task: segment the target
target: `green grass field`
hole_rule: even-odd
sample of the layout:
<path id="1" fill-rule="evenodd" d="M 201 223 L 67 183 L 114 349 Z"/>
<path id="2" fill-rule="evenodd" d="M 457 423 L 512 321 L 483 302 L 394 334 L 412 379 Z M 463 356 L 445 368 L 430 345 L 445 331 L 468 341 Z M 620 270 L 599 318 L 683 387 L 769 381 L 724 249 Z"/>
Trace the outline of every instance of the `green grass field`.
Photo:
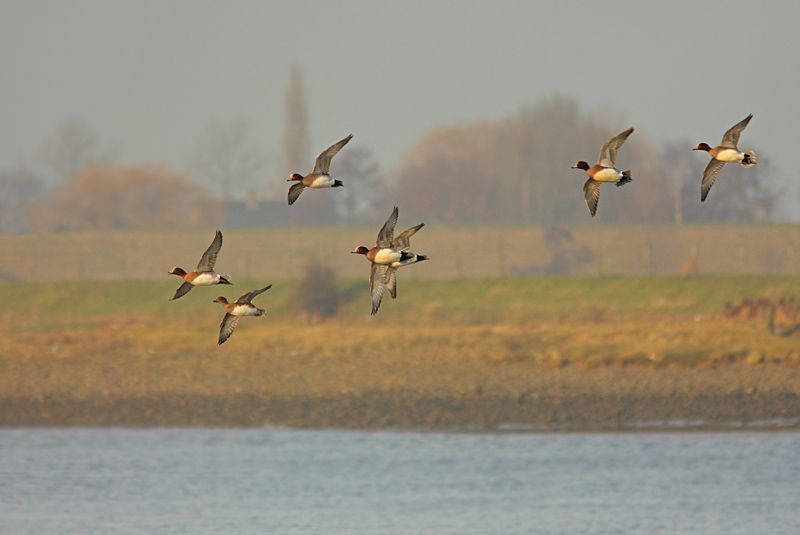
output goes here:
<path id="1" fill-rule="evenodd" d="M 726 303 L 749 297 L 778 298 L 783 295 L 800 296 L 800 278 L 787 276 L 683 277 L 520 277 L 444 280 L 407 278 L 413 267 L 400 274 L 398 299 L 393 301 L 387 297 L 379 315 L 370 319 L 367 278 L 341 280 L 337 283 L 343 304 L 337 319 L 360 323 L 402 322 L 409 325 L 419 321 L 438 324 L 523 323 L 534 321 L 578 322 L 601 315 L 606 322 L 639 318 L 658 320 L 718 313 Z M 197 288 L 178 301 L 168 301 L 181 280 L 166 275 L 162 281 L 80 281 L 0 283 L 0 312 L 7 321 L 16 317 L 14 328 L 25 325 L 31 328 L 59 329 L 105 319 L 150 316 L 181 322 L 189 318 L 215 316 L 222 308 L 211 302 L 218 294 L 232 298 L 263 284 L 272 282 L 273 288 L 258 298 L 258 304 L 267 306 L 271 318 L 280 321 L 299 321 L 305 316 L 302 308 L 296 301 L 297 279 L 239 280 L 232 286 Z"/>
<path id="2" fill-rule="evenodd" d="M 800 297 L 800 278 L 782 276 L 680 277 L 529 277 L 447 280 L 400 278 L 398 300 L 386 298 L 378 316 L 370 317 L 366 278 L 339 280 L 343 303 L 338 316 L 309 323 L 296 298 L 298 281 L 289 279 L 240 281 L 233 287 L 196 288 L 178 302 L 167 301 L 179 282 L 166 277 L 164 281 L 36 282 L 0 283 L 0 413 L 0 424 L 161 425 L 259 425 L 264 422 L 304 426 L 481 426 L 512 421 L 595 428 L 621 425 L 620 413 L 636 420 L 707 418 L 715 420 L 794 418 L 800 393 L 800 333 L 776 337 L 767 330 L 766 316 L 728 317 L 723 312 L 725 304 L 747 298 Z M 267 281 L 275 285 L 255 302 L 269 311 L 264 318 L 243 318 L 234 336 L 222 347 L 215 345 L 222 309 L 211 301 L 218 293 L 232 298 Z"/>

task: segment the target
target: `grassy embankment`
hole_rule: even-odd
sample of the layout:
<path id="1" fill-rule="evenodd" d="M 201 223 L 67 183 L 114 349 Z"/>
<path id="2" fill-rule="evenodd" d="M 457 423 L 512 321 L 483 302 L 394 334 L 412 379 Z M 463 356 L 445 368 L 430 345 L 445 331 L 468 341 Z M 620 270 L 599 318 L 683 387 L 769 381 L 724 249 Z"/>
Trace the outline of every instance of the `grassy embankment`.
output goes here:
<path id="1" fill-rule="evenodd" d="M 570 233 L 556 232 L 561 241 L 556 245 L 547 240 L 545 230 L 534 227 L 474 227 L 442 228 L 432 223 L 414 237 L 414 247 L 434 260 L 419 265 L 405 275 L 405 279 L 493 277 L 547 272 L 559 251 L 566 258 L 581 251 L 557 271 L 586 276 L 622 274 L 627 275 L 678 275 L 684 262 L 695 250 L 700 274 L 731 275 L 763 273 L 800 275 L 800 225 L 638 226 L 585 226 L 571 228 Z M 213 236 L 213 229 L 179 232 L 95 232 L 46 235 L 0 235 L 0 274 L 31 281 L 66 280 L 162 279 L 171 266 L 193 267 Z M 380 221 L 373 228 L 292 228 L 265 230 L 225 229 L 225 241 L 217 266 L 222 273 L 231 273 L 235 280 L 246 278 L 296 278 L 310 257 L 322 259 L 342 278 L 365 277 L 366 269 L 363 260 L 347 253 L 355 246 L 373 244 Z M 401 219 L 399 229 L 416 222 Z"/>
<path id="2" fill-rule="evenodd" d="M 0 283 L 0 423 L 7 425 L 275 425 L 357 427 L 493 428 L 505 424 L 550 428 L 595 429 L 659 426 L 668 421 L 704 421 L 708 427 L 775 419 L 794 427 L 800 414 L 800 334 L 780 338 L 768 333 L 764 316 L 748 319 L 724 317 L 724 304 L 748 297 L 800 296 L 800 279 L 789 277 L 667 278 L 516 278 L 449 281 L 401 279 L 397 302 L 387 299 L 378 317 L 369 318 L 366 280 L 341 282 L 346 301 L 336 318 L 310 324 L 295 302 L 296 281 L 280 281 L 256 302 L 268 309 L 266 318 L 244 318 L 232 339 L 219 349 L 215 343 L 222 310 L 211 301 L 220 288 L 194 290 L 178 302 L 167 302 L 177 281 Z M 253 281 L 241 281 L 221 292 L 231 298 L 258 284 Z"/>

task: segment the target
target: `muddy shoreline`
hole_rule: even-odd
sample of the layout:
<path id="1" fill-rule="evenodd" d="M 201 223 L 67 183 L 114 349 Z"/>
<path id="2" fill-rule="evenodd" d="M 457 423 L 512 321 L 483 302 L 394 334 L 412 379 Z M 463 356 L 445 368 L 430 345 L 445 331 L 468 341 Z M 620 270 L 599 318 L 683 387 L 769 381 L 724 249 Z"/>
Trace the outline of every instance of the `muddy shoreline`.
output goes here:
<path id="1" fill-rule="evenodd" d="M 648 393 L 623 389 L 603 395 L 564 391 L 556 393 L 475 393 L 467 395 L 435 394 L 409 389 L 387 391 L 373 390 L 355 394 L 324 396 L 272 396 L 262 393 L 235 393 L 219 395 L 164 393 L 145 396 L 81 398 L 69 395 L 47 395 L 40 397 L 0 397 L 0 426 L 251 427 L 267 427 L 460 431 L 497 431 L 546 432 L 688 430 L 767 430 L 800 429 L 800 394 L 794 389 L 744 387 L 739 391 L 715 392 L 699 386 L 696 392 Z"/>

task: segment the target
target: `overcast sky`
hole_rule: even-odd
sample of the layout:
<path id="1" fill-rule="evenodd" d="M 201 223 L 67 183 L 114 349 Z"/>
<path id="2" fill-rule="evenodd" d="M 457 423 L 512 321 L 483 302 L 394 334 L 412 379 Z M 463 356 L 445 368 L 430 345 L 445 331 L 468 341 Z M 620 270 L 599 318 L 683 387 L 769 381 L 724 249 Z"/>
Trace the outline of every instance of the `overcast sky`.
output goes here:
<path id="1" fill-rule="evenodd" d="M 184 169 L 194 155 L 199 137 L 211 122 L 245 116 L 253 122 L 254 138 L 274 164 L 279 159 L 283 97 L 292 63 L 304 69 L 309 95 L 312 140 L 316 152 L 349 132 L 376 152 L 385 168 L 393 166 L 419 137 L 436 125 L 500 116 L 555 93 L 573 95 L 586 110 L 605 112 L 655 141 L 682 139 L 717 143 L 725 130 L 750 112 L 756 115 L 739 143 L 741 148 L 757 147 L 761 158 L 770 158 L 781 177 L 793 190 L 793 204 L 784 203 L 784 214 L 799 221 L 795 131 L 800 120 L 800 1 L 763 2 L 521 2 L 367 1 L 305 2 L 161 0 L 150 1 L 74 0 L 69 1 L 0 0 L 0 166 L 35 158 L 43 142 L 66 120 L 81 119 L 101 134 L 125 162 L 158 162 Z M 698 156 L 698 174 L 706 163 Z"/>

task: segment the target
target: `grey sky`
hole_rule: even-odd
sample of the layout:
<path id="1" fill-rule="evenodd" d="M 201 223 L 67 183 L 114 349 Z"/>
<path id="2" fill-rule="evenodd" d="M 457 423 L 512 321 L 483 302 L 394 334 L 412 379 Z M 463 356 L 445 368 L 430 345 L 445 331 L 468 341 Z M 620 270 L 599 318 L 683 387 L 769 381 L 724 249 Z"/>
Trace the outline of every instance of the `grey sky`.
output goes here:
<path id="1" fill-rule="evenodd" d="M 724 130 L 751 112 L 756 115 L 739 145 L 758 148 L 760 157 L 771 159 L 796 198 L 795 129 L 800 120 L 800 32 L 800 2 L 537 2 L 282 2 L 118 1 L 96 0 L 48 1 L 0 0 L 0 118 L 0 166 L 35 157 L 43 141 L 67 119 L 83 119 L 118 148 L 121 161 L 158 162 L 184 169 L 192 158 L 199 138 L 211 121 L 243 116 L 251 119 L 257 141 L 274 164 L 280 151 L 283 94 L 292 62 L 303 67 L 309 91 L 312 139 L 316 151 L 352 131 L 356 140 L 374 149 L 385 167 L 391 167 L 420 136 L 436 125 L 504 115 L 556 92 L 575 96 L 585 109 L 606 112 L 654 141 L 681 139 L 717 142 Z M 787 201 L 783 211 L 797 221 L 800 216 Z M 705 160 L 698 157 L 698 174 Z"/>

